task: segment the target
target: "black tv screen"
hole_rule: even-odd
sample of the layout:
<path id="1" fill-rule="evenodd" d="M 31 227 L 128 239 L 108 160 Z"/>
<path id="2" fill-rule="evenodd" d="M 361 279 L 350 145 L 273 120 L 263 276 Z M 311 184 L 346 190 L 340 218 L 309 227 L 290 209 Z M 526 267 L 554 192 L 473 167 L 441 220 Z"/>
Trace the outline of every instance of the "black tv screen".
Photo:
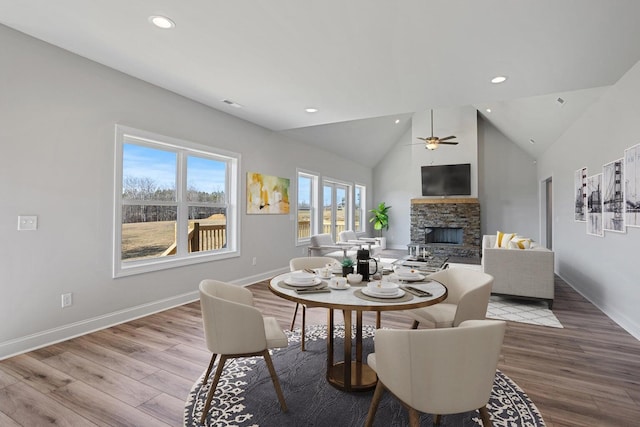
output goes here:
<path id="1" fill-rule="evenodd" d="M 466 195 L 471 195 L 471 181 L 470 164 L 455 164 L 451 165 L 421 166 L 422 190 L 422 196 L 443 196 Z"/>

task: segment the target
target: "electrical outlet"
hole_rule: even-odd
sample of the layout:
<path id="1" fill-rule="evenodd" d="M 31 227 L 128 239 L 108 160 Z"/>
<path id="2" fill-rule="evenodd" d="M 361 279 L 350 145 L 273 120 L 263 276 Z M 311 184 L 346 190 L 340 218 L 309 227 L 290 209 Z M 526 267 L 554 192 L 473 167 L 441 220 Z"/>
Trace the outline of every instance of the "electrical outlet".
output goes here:
<path id="1" fill-rule="evenodd" d="M 253 257 L 252 261 L 252 265 L 255 266 L 257 265 L 257 258 L 255 257 Z"/>
<path id="2" fill-rule="evenodd" d="M 73 303 L 72 293 L 66 293 L 61 295 L 61 304 L 62 308 L 70 307 Z"/>
<path id="3" fill-rule="evenodd" d="M 18 217 L 18 231 L 33 231 L 37 230 L 37 220 L 39 218 L 35 215 L 22 215 Z"/>

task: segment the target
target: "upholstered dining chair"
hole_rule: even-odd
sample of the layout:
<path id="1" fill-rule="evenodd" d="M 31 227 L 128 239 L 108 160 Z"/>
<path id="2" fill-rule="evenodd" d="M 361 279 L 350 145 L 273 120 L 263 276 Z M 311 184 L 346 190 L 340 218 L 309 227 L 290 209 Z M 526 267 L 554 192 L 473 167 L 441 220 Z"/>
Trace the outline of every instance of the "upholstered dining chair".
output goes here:
<path id="1" fill-rule="evenodd" d="M 327 257 L 298 257 L 290 260 L 290 272 L 307 269 L 312 269 L 324 267 L 328 264 L 331 264 L 336 262 L 335 258 Z M 302 315 L 301 338 L 301 350 L 305 352 L 305 341 L 306 319 L 306 305 L 302 303 Z M 297 315 L 300 303 L 296 303 L 290 330 L 293 330 Z"/>
<path id="2" fill-rule="evenodd" d="M 375 334 L 375 353 L 368 355 L 368 364 L 378 374 L 378 380 L 365 425 L 371 427 L 383 392 L 387 389 L 409 409 L 410 426 L 419 427 L 419 412 L 434 414 L 434 425 L 438 425 L 442 415 L 454 414 L 478 409 L 484 426 L 491 427 L 490 416 L 486 407 L 491 393 L 506 326 L 506 322 L 498 320 L 467 320 L 455 328 L 416 330 L 388 330 L 378 329 Z"/>
<path id="3" fill-rule="evenodd" d="M 440 328 L 455 327 L 465 320 L 478 320 L 485 319 L 493 282 L 493 276 L 482 272 L 464 268 L 448 268 L 429 275 L 426 278 L 435 280 L 445 285 L 448 291 L 448 296 L 443 302 L 427 307 L 406 311 L 414 320 L 412 328 L 416 329 L 421 322 L 427 323 L 434 328 Z"/>
<path id="4" fill-rule="evenodd" d="M 230 358 L 257 356 L 263 356 L 271 376 L 281 408 L 286 413 L 287 407 L 268 349 L 287 347 L 288 343 L 287 338 L 274 317 L 263 317 L 260 311 L 253 306 L 253 297 L 250 291 L 241 287 L 214 280 L 203 280 L 199 286 L 202 315 L 206 345 L 213 354 L 203 381 L 206 385 L 217 355 L 220 355 L 217 368 L 207 398 L 201 419 L 203 424 L 210 407 L 212 399 L 226 362 Z"/>

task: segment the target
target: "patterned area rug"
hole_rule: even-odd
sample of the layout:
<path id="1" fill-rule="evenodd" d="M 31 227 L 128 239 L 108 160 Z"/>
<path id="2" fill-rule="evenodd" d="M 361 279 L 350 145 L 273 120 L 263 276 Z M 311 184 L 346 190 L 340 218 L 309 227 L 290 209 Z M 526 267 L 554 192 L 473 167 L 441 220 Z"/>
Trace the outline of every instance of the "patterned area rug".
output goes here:
<path id="1" fill-rule="evenodd" d="M 288 409 L 287 413 L 281 412 L 274 388 L 263 359 L 258 357 L 228 361 L 213 400 L 204 426 L 241 426 L 245 427 L 266 426 L 353 426 L 364 425 L 373 392 L 345 393 L 330 386 L 325 378 L 326 366 L 326 327 L 320 325 L 307 328 L 307 351 L 300 352 L 300 330 L 288 332 L 289 348 L 273 350 L 273 360 L 284 394 Z M 501 372 L 497 371 L 488 408 L 494 426 L 518 427 L 533 427 L 545 425 L 538 410 L 525 393 L 511 380 Z M 387 392 L 384 396 L 377 411 L 375 421 L 375 426 L 408 426 L 408 414 L 405 408 Z M 184 418 L 184 425 L 188 427 L 203 426 L 199 422 L 211 381 L 204 385 L 202 376 L 194 385 L 186 402 Z M 477 410 L 466 413 L 442 416 L 441 426 L 482 426 Z M 364 355 L 372 352 L 374 327 L 365 325 Z M 421 425 L 432 425 L 431 415 L 421 414 Z M 344 328 L 337 327 L 337 335 L 344 338 Z M 343 343 L 337 338 L 336 347 L 341 348 Z"/>
<path id="2" fill-rule="evenodd" d="M 503 320 L 559 328 L 564 328 L 552 311 L 548 309 L 548 304 L 543 301 L 532 301 L 502 296 L 491 296 L 487 312 L 487 318 Z M 449 263 L 449 268 L 465 268 L 478 271 L 482 271 L 482 267 L 478 265 Z"/>

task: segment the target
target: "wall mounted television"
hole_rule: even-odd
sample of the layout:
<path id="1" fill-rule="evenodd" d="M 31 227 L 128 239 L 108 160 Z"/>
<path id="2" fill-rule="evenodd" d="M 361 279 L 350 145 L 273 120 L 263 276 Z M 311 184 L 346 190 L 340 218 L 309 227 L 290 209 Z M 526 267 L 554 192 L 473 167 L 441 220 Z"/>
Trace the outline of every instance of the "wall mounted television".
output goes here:
<path id="1" fill-rule="evenodd" d="M 421 166 L 422 192 L 422 196 L 448 196 L 471 195 L 471 182 L 470 163 L 465 164 L 438 165 L 430 166 Z"/>

